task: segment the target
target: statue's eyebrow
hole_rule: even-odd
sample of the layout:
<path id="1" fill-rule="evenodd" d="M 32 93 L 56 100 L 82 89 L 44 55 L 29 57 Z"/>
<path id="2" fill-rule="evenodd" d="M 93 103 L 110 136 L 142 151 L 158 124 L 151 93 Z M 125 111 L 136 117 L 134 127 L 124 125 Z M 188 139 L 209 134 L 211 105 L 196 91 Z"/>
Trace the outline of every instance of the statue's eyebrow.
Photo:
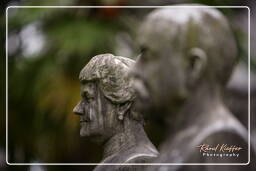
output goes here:
<path id="1" fill-rule="evenodd" d="M 91 83 L 95 80 L 91 80 L 83 79 L 81 81 L 80 79 L 80 84 L 86 84 Z"/>
<path id="2" fill-rule="evenodd" d="M 98 80 L 97 78 L 92 78 L 94 79 L 80 79 L 80 83 L 83 84 L 94 82 Z"/>
<path id="3" fill-rule="evenodd" d="M 82 84 L 84 84 L 88 82 L 87 80 L 81 79 L 80 82 Z"/>

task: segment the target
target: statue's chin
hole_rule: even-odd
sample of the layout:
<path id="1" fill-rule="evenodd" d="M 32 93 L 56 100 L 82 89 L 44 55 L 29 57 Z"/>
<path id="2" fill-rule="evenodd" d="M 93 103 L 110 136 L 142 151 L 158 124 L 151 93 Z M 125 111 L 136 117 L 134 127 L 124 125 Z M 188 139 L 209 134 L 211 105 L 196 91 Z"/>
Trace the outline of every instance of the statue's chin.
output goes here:
<path id="1" fill-rule="evenodd" d="M 87 131 L 84 131 L 82 128 L 80 131 L 80 136 L 86 138 L 88 138 L 88 140 L 93 142 L 96 143 L 102 143 L 106 140 L 104 138 L 101 134 L 95 133 L 91 133 Z"/>
<path id="2" fill-rule="evenodd" d="M 80 136 L 83 137 L 88 137 L 90 135 L 82 130 L 80 130 Z"/>

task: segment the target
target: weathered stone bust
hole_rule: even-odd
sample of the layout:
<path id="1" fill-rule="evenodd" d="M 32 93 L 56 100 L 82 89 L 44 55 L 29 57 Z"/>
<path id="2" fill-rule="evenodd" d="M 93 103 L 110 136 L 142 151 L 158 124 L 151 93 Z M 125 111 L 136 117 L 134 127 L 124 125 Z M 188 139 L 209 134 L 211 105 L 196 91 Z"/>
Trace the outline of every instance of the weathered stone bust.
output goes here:
<path id="1" fill-rule="evenodd" d="M 143 118 L 135 109 L 133 104 L 135 97 L 135 93 L 133 87 L 133 81 L 128 73 L 135 62 L 131 59 L 110 54 L 104 54 L 93 57 L 82 70 L 79 76 L 81 84 L 81 93 L 82 99 L 73 110 L 74 113 L 80 115 L 80 120 L 81 126 L 80 135 L 89 137 L 104 145 L 104 151 L 102 163 L 127 163 L 150 162 L 152 158 L 156 157 L 158 154 L 157 150 L 148 138 L 143 128 Z M 103 170 L 135 170 L 139 168 L 138 166 L 108 166 L 100 165 L 95 168 L 96 171 Z"/>
<path id="2" fill-rule="evenodd" d="M 211 8 L 167 8 L 154 10 L 146 17 L 139 30 L 138 39 L 142 52 L 141 56 L 136 65 L 135 78 L 135 87 L 141 100 L 139 104 L 141 110 L 146 111 L 145 114 L 157 115 L 167 121 L 168 119 L 169 133 L 169 138 L 161 145 L 160 154 L 155 162 L 160 163 L 227 163 L 231 162 L 240 163 L 246 163 L 248 160 L 247 131 L 223 103 L 223 92 L 230 76 L 234 65 L 237 53 L 236 43 L 226 19 L 218 10 Z M 243 149 L 238 152 L 240 157 L 220 157 L 203 155 L 198 146 L 203 144 L 208 144 L 214 146 L 225 144 L 229 146 L 238 146 Z M 175 166 L 163 166 L 149 167 L 148 170 L 199 170 L 201 171 L 215 168 L 212 166 L 194 166 L 188 168 L 185 166 L 177 165 Z M 216 166 L 218 170 L 230 170 L 229 166 Z"/>

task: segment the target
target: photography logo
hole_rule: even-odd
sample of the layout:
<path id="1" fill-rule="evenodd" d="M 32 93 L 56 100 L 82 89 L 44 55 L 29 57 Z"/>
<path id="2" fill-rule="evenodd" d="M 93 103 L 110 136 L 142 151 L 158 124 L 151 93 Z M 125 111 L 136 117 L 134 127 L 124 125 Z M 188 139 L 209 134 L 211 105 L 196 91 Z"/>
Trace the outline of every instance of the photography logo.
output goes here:
<path id="1" fill-rule="evenodd" d="M 235 145 L 223 144 L 212 145 L 206 144 L 202 144 L 198 146 L 196 146 L 199 150 L 202 156 L 205 157 L 217 157 L 221 158 L 226 157 L 239 157 L 239 151 L 243 149 L 243 148 L 240 147 Z"/>

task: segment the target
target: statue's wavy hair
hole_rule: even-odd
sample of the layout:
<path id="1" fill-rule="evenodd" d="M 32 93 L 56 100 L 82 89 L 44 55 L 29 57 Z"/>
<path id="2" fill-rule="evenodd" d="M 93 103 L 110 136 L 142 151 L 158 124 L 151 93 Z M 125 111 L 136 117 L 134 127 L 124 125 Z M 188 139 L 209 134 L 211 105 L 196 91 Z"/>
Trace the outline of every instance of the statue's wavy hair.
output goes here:
<path id="1" fill-rule="evenodd" d="M 80 82 L 88 82 L 97 81 L 98 85 L 100 89 L 103 93 L 105 97 L 113 103 L 113 104 L 121 106 L 128 103 L 130 104 L 130 114 L 133 119 L 138 120 L 143 120 L 141 115 L 136 111 L 134 107 L 135 93 L 133 86 L 133 79 L 129 74 L 131 69 L 135 63 L 135 61 L 131 59 L 124 57 L 119 56 L 115 56 L 111 54 L 99 54 L 101 55 L 94 56 L 85 67 L 81 70 L 79 77 Z"/>

